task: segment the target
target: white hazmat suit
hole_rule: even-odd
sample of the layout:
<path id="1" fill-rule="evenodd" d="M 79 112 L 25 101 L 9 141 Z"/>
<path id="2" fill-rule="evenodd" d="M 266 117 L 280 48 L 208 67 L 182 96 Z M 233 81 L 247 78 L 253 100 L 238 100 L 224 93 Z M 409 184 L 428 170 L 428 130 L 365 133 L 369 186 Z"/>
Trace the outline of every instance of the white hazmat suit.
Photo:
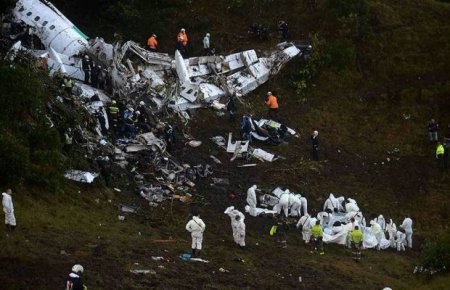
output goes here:
<path id="1" fill-rule="evenodd" d="M 5 214 L 5 225 L 7 225 L 15 227 L 16 225 L 16 219 L 14 213 L 14 208 L 11 195 L 6 192 L 3 192 L 2 195 L 3 196 L 2 200 L 3 210 Z"/>
<path id="2" fill-rule="evenodd" d="M 312 228 L 311 220 L 312 220 L 308 213 L 300 218 L 296 226 L 298 229 L 301 225 L 302 229 L 302 237 L 305 242 L 305 243 L 309 243 L 311 236 L 311 226 Z"/>
<path id="3" fill-rule="evenodd" d="M 412 225 L 413 223 L 411 218 L 407 217 L 406 217 L 403 222 L 400 226 L 401 229 L 402 227 L 405 231 L 406 237 L 406 241 L 409 248 L 412 248 L 412 236 L 413 232 Z"/>
<path id="4" fill-rule="evenodd" d="M 395 240 L 396 236 L 397 228 L 394 222 L 393 222 L 391 218 L 388 223 L 386 225 L 386 229 L 385 229 L 388 233 L 390 245 L 391 248 L 395 248 L 396 246 Z"/>
<path id="5" fill-rule="evenodd" d="M 290 212 L 289 216 L 296 216 L 294 217 L 301 216 L 301 205 L 302 207 L 301 199 L 301 195 L 297 194 L 290 194 L 289 198 Z"/>
<path id="6" fill-rule="evenodd" d="M 347 198 L 348 202 L 347 204 L 346 202 L 345 208 L 347 213 L 352 212 L 358 212 L 359 210 L 359 208 L 355 200 L 350 198 Z"/>
<path id="7" fill-rule="evenodd" d="M 205 230 L 206 226 L 202 219 L 199 218 L 201 217 L 194 216 L 193 217 L 186 225 L 186 230 L 190 232 L 191 233 L 192 241 L 192 249 L 200 250 L 202 249 L 203 233 Z"/>
<path id="8" fill-rule="evenodd" d="M 330 192 L 329 197 L 325 202 L 323 207 L 323 211 L 326 211 L 326 209 L 330 209 L 332 213 L 333 211 L 334 213 L 334 208 L 339 209 L 339 203 L 338 199 L 334 197 L 333 193 L 331 193 Z"/>
<path id="9" fill-rule="evenodd" d="M 402 231 L 397 231 L 396 236 L 396 245 L 397 251 L 405 251 L 406 238 L 406 234 L 401 232 Z"/>
<path id="10" fill-rule="evenodd" d="M 245 247 L 245 225 L 244 221 L 245 219 L 245 215 L 241 212 L 237 210 L 232 206 L 226 209 L 224 213 L 228 215 L 230 217 L 233 234 L 233 238 L 236 244 L 237 244 L 242 247 Z"/>

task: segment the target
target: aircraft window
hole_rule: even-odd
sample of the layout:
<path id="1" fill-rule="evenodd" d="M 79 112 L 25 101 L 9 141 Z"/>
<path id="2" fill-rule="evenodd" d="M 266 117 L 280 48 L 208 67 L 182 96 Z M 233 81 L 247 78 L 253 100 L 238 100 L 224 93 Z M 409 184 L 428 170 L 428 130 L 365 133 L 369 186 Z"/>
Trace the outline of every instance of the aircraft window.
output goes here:
<path id="1" fill-rule="evenodd" d="M 32 12 L 29 12 L 25 15 L 29 16 L 32 15 Z"/>
<path id="2" fill-rule="evenodd" d="M 37 16 L 33 19 L 36 21 L 37 21 L 41 18 L 38 16 Z"/>
<path id="3" fill-rule="evenodd" d="M 53 25 L 52 25 L 48 28 L 51 30 L 52 30 L 56 27 Z"/>
<path id="4" fill-rule="evenodd" d="M 25 10 L 24 7 L 21 7 L 19 10 L 19 12 L 21 12 Z"/>
<path id="5" fill-rule="evenodd" d="M 48 21 L 44 21 L 42 25 L 45 26 L 48 24 Z"/>

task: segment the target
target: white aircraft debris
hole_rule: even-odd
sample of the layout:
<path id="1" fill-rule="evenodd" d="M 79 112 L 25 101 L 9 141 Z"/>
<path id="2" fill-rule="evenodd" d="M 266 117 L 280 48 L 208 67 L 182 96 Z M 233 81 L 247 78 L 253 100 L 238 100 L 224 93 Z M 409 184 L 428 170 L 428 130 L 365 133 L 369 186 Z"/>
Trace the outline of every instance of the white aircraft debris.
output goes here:
<path id="1" fill-rule="evenodd" d="M 18 0 L 16 6 L 13 10 L 14 23 L 23 26 L 23 32 L 10 35 L 10 39 L 17 39 L 19 35 L 28 33 L 38 36 L 44 49 L 37 54 L 46 58 L 50 74 L 65 73 L 78 80 L 85 80 L 85 74 L 82 68 L 82 59 L 87 53 L 96 64 L 106 68 L 109 75 L 112 91 L 120 96 L 145 96 L 151 100 L 155 111 L 167 107 L 177 111 L 199 108 L 209 105 L 221 97 L 236 93 L 247 94 L 268 80 L 270 76 L 277 74 L 286 63 L 294 57 L 310 49 L 309 45 L 298 48 L 295 44 L 286 42 L 278 44 L 275 48 L 259 57 L 254 49 L 225 56 L 203 56 L 184 59 L 177 50 L 173 57 L 166 53 L 152 52 L 148 51 L 132 41 L 128 41 L 123 44 L 108 44 L 101 38 L 90 39 L 84 34 L 54 6 L 49 1 L 29 0 Z M 13 46 L 13 51 L 24 49 L 19 41 Z M 35 51 L 34 47 L 27 49 Z"/>

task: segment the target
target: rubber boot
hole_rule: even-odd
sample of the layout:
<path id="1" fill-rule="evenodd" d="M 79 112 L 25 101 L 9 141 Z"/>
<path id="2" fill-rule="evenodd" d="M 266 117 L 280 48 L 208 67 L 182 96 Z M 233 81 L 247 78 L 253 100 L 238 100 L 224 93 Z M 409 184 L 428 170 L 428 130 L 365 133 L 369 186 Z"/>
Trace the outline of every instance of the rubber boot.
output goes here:
<path id="1" fill-rule="evenodd" d="M 192 249 L 192 257 L 195 257 L 196 255 L 196 249 Z"/>

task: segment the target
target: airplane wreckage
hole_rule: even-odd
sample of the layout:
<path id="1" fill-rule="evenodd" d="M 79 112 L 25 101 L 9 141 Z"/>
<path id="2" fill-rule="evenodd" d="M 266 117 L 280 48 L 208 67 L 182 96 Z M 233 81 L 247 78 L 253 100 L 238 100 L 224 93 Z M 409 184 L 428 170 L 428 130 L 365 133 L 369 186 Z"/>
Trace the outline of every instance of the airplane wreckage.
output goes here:
<path id="1" fill-rule="evenodd" d="M 254 49 L 225 56 L 203 56 L 184 59 L 177 50 L 174 57 L 166 53 L 151 52 L 132 41 L 113 45 L 105 42 L 101 37 L 90 39 L 84 34 L 51 3 L 47 1 L 31 0 L 18 0 L 12 12 L 13 18 L 11 22 L 3 25 L 3 35 L 8 35 L 11 40 L 18 40 L 11 48 L 12 58 L 16 51 L 24 49 L 31 51 L 37 57 L 46 60 L 50 74 L 66 74 L 75 79 L 82 81 L 86 78 L 82 67 L 82 59 L 86 54 L 97 64 L 106 70 L 112 92 L 123 97 L 137 97 L 144 98 L 151 103 L 154 111 L 169 107 L 176 111 L 182 111 L 206 106 L 222 97 L 237 93 L 246 95 L 268 80 L 270 76 L 277 74 L 287 62 L 297 55 L 307 54 L 312 47 L 307 43 L 281 43 L 259 58 Z M 25 36 L 37 37 L 42 45 L 42 50 L 24 46 L 20 39 Z"/>

